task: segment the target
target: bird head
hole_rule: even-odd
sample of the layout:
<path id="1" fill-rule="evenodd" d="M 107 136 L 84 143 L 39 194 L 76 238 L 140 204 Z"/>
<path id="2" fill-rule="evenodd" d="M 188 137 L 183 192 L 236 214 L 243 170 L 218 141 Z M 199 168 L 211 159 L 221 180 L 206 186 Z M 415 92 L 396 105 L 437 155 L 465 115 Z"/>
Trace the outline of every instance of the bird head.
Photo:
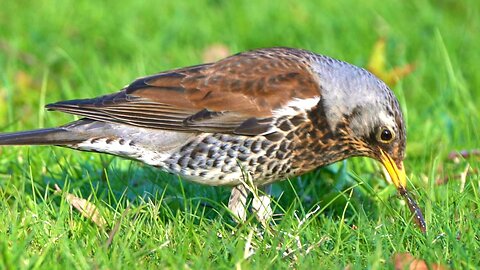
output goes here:
<path id="1" fill-rule="evenodd" d="M 367 100 L 365 104 L 348 116 L 347 123 L 348 130 L 353 142 L 357 142 L 359 151 L 363 151 L 368 156 L 381 162 L 387 170 L 392 182 L 398 189 L 406 187 L 406 179 L 403 161 L 405 155 L 406 137 L 405 127 L 403 117 L 397 100 L 389 89 L 384 86 L 383 88 L 384 99 L 375 101 Z"/>
<path id="2" fill-rule="evenodd" d="M 396 97 L 386 84 L 369 72 L 365 70 L 341 61 L 336 60 L 320 55 L 312 69 L 317 73 L 318 82 L 320 86 L 321 96 L 320 100 L 323 112 L 328 123 L 329 128 L 341 136 L 351 146 L 350 156 L 366 156 L 380 161 L 387 170 L 394 185 L 400 190 L 406 188 L 406 180 L 403 162 L 406 144 L 406 133 L 403 115 Z"/>
<path id="3" fill-rule="evenodd" d="M 422 232 L 426 232 L 426 224 L 417 203 L 411 198 L 406 189 L 406 177 L 403 162 L 406 144 L 406 133 L 403 115 L 396 97 L 387 85 L 369 72 L 365 70 L 341 61 L 336 60 L 323 56 L 317 56 L 313 62 L 312 69 L 317 76 L 320 93 L 319 105 L 329 128 L 347 147 L 349 156 L 366 156 L 380 161 L 386 169 L 393 183 L 399 192 L 405 199 L 409 208 L 414 215 L 414 220 Z"/>

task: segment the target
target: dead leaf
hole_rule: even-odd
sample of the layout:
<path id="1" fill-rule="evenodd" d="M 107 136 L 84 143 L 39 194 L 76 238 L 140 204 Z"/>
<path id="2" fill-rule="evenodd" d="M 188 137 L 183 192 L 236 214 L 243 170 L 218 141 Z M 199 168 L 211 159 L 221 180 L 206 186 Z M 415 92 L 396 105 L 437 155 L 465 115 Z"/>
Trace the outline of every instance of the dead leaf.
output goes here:
<path id="1" fill-rule="evenodd" d="M 228 47 L 227 46 L 223 44 L 217 43 L 218 44 L 213 44 L 207 47 L 204 51 L 202 55 L 202 58 L 204 62 L 208 63 L 217 61 L 226 57 L 230 55 L 230 51 Z"/>
<path id="2" fill-rule="evenodd" d="M 454 163 L 458 163 L 460 162 L 460 158 L 464 158 L 465 159 L 471 157 L 476 156 L 480 157 L 480 149 L 473 149 L 471 150 L 467 150 L 453 151 L 449 153 L 448 158 L 448 159 L 453 161 Z"/>
<path id="3" fill-rule="evenodd" d="M 429 266 L 425 261 L 420 259 L 416 259 L 414 256 L 409 253 L 397 253 L 393 256 L 392 260 L 394 264 L 394 269 L 399 270 L 409 269 L 410 270 L 427 270 L 431 269 L 434 270 L 445 270 L 449 268 L 439 264 L 431 264 L 429 268 Z"/>
<path id="4" fill-rule="evenodd" d="M 386 42 L 385 38 L 379 38 L 375 44 L 372 51 L 367 67 L 367 69 L 378 77 L 391 87 L 395 86 L 398 82 L 400 80 L 408 75 L 413 72 L 415 68 L 414 64 L 407 64 L 403 66 L 393 68 L 389 70 L 386 69 L 387 58 L 386 53 Z"/>
<path id="5" fill-rule="evenodd" d="M 68 203 L 76 209 L 85 217 L 95 223 L 98 227 L 104 228 L 107 223 L 105 219 L 101 215 L 98 210 L 96 206 L 90 202 L 82 198 L 80 198 L 72 194 L 63 192 L 57 184 L 54 185 L 56 192 L 65 193 L 65 197 Z"/>
<path id="6" fill-rule="evenodd" d="M 460 175 L 460 183 L 461 183 L 460 188 L 460 192 L 461 194 L 464 190 L 466 181 L 466 178 L 470 169 L 470 164 L 467 164 L 467 165 L 464 170 Z"/>
<path id="7" fill-rule="evenodd" d="M 477 168 L 469 168 L 469 170 L 467 171 L 463 171 L 462 173 L 453 175 L 454 176 L 448 176 L 440 177 L 435 180 L 435 184 L 438 185 L 443 185 L 449 182 L 450 181 L 456 180 L 460 180 L 463 186 L 466 180 L 466 177 L 468 173 L 474 174 L 478 174 L 479 173 L 479 169 Z"/>

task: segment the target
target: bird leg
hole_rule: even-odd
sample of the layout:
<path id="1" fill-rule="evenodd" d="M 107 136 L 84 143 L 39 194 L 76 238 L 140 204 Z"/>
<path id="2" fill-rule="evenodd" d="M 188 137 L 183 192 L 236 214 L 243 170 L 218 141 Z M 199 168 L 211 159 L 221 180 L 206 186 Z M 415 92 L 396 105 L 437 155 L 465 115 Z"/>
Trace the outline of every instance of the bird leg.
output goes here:
<path id="1" fill-rule="evenodd" d="M 233 187 L 231 193 L 228 204 L 228 207 L 231 212 L 238 223 L 243 223 L 246 219 L 246 203 L 249 192 L 244 184 L 243 183 Z"/>
<path id="2" fill-rule="evenodd" d="M 256 216 L 257 220 L 266 226 L 268 220 L 272 219 L 273 212 L 270 206 L 271 200 L 270 195 L 271 189 L 271 185 L 267 185 L 259 188 L 246 185 L 246 182 L 233 187 L 231 193 L 229 200 L 228 207 L 231 212 L 238 223 L 244 222 L 246 219 L 246 210 L 247 206 L 246 202 L 250 192 L 253 196 L 252 203 L 252 211 Z"/>
<path id="3" fill-rule="evenodd" d="M 271 208 L 271 196 L 270 198 L 271 192 L 271 185 L 269 184 L 259 188 L 260 192 L 254 193 L 253 196 L 252 206 L 252 210 L 256 216 L 258 221 L 259 221 L 266 227 L 268 221 L 272 219 L 273 213 L 272 209 Z"/>

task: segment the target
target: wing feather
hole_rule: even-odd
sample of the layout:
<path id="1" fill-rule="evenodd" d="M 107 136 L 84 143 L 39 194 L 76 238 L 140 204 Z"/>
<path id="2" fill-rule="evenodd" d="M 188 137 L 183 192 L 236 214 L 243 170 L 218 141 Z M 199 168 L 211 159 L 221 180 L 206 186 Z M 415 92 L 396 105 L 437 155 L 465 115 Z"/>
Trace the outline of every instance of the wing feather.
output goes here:
<path id="1" fill-rule="evenodd" d="M 65 101 L 47 105 L 48 109 L 74 114 L 101 121 L 121 123 L 149 128 L 165 129 L 186 132 L 217 132 L 250 135 L 267 134 L 271 126 L 271 122 L 274 118 L 273 112 L 285 106 L 294 99 L 309 98 L 321 95 L 316 78 L 310 71 L 308 57 L 313 54 L 305 51 L 283 48 L 271 48 L 242 53 L 224 59 L 217 62 L 173 70 L 138 79 L 119 92 L 91 99 Z"/>

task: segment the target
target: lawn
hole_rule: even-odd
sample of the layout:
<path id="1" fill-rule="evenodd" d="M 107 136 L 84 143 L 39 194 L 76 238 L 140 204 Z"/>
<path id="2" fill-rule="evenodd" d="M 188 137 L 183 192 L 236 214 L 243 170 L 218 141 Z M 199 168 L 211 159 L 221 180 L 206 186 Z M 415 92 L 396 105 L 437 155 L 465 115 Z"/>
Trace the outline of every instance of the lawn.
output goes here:
<path id="1" fill-rule="evenodd" d="M 236 225 L 226 210 L 229 188 L 199 186 L 136 162 L 115 157 L 52 147 L 0 147 L 0 225 L 0 269 L 128 269 L 137 268 L 198 269 L 366 269 L 394 268 L 394 257 L 401 262 L 408 253 L 432 266 L 436 264 L 453 269 L 475 269 L 480 267 L 480 190 L 480 123 L 480 34 L 480 6 L 476 0 L 454 1 L 382 1 L 378 0 L 300 1 L 233 1 L 211 0 L 185 1 L 3 1 L 0 5 L 0 133 L 60 125 L 76 118 L 70 115 L 44 111 L 43 105 L 60 100 L 92 97 L 116 91 L 137 77 L 169 69 L 202 63 L 210 50 L 216 56 L 227 51 L 233 53 L 260 47 L 284 46 L 303 48 L 366 67 L 373 55 L 385 56 L 385 70 L 412 64 L 416 68 L 392 87 L 400 101 L 407 123 L 408 140 L 405 164 L 411 192 L 424 212 L 429 231 L 424 236 L 415 226 L 407 207 L 394 188 L 383 180 L 379 164 L 366 158 L 353 158 L 274 185 L 276 224 L 264 230 L 253 218 L 243 225 Z M 73 205 L 83 198 L 96 207 L 100 217 L 96 220 L 82 215 Z M 386 50 L 374 52 L 373 47 L 383 38 Z"/>

